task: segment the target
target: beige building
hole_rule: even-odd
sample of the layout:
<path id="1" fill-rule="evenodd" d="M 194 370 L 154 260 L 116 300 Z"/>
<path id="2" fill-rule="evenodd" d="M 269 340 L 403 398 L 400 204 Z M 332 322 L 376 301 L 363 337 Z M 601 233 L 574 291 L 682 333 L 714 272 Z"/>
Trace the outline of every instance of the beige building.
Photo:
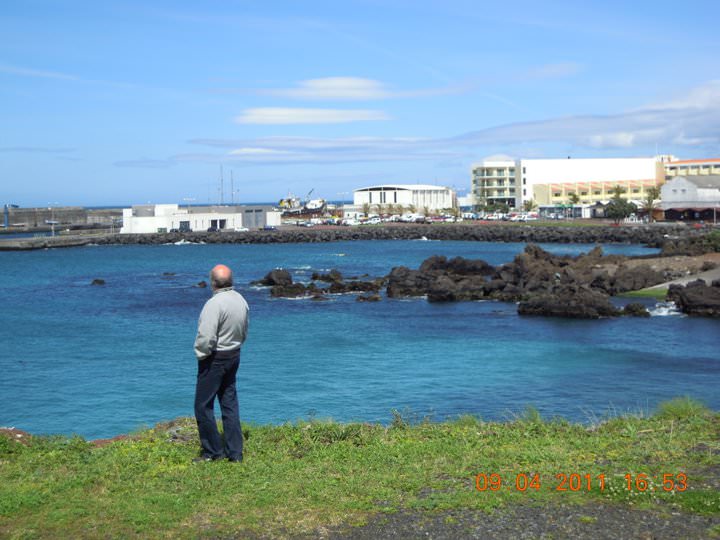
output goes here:
<path id="1" fill-rule="evenodd" d="M 720 175 L 720 157 L 713 159 L 672 160 L 665 164 L 665 179 L 670 180 L 675 177 L 681 176 L 685 177 L 715 175 Z"/>

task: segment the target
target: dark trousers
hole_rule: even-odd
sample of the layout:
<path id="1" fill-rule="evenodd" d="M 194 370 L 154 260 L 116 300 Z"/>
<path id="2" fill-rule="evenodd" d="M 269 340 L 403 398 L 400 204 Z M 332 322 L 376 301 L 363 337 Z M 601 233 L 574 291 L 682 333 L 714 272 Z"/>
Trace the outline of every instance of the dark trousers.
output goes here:
<path id="1" fill-rule="evenodd" d="M 205 360 L 199 361 L 194 409 L 198 427 L 203 456 L 215 459 L 226 457 L 236 460 L 242 459 L 243 451 L 243 439 L 239 415 L 239 408 L 236 390 L 236 375 L 240 359 L 239 351 L 232 356 L 228 357 L 219 357 L 215 354 Z M 221 410 L 224 434 L 224 447 L 218 430 L 214 412 L 214 403 L 216 395 L 219 401 Z"/>

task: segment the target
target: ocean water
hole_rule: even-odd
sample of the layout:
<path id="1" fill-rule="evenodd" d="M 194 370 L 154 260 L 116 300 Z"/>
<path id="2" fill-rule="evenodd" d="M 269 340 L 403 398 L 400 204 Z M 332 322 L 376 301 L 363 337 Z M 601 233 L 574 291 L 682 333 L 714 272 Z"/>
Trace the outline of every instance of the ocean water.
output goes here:
<path id="1" fill-rule="evenodd" d="M 374 241 L 314 244 L 238 245 L 93 246 L 81 248 L 0 253 L 0 426 L 13 426 L 36 433 L 76 433 L 89 438 L 113 436 L 192 412 L 196 362 L 192 350 L 197 317 L 211 290 L 194 287 L 220 261 L 234 268 L 236 284 L 251 306 L 250 334 L 242 353 L 238 384 L 243 422 L 278 423 L 312 417 L 351 421 L 389 422 L 393 408 L 417 418 L 428 416 L 440 420 L 469 412 L 486 419 L 510 419 L 531 404 L 547 417 L 558 415 L 586 423 L 624 412 L 651 412 L 658 402 L 682 395 L 695 397 L 720 410 L 720 321 L 685 317 L 660 309 L 649 319 L 622 318 L 590 321 L 518 317 L 515 304 L 494 302 L 432 304 L 423 299 L 384 299 L 377 303 L 356 303 L 354 295 L 337 295 L 326 301 L 270 299 L 269 290 L 248 284 L 277 266 L 289 269 L 297 281 L 309 281 L 312 272 L 337 268 L 346 276 L 385 276 L 394 265 L 416 266 L 433 254 L 484 259 L 493 264 L 508 262 L 525 247 L 519 243 Z M 581 253 L 594 246 L 572 244 L 542 246 L 556 253 Z M 640 246 L 609 245 L 605 252 L 632 254 L 653 252 Z M 105 286 L 90 286 L 95 277 L 105 279 Z"/>

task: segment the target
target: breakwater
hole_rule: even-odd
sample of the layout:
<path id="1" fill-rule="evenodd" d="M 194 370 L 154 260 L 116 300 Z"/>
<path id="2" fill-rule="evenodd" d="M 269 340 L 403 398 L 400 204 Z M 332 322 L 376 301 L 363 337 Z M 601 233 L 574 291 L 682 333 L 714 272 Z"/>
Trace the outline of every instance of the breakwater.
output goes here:
<path id="1" fill-rule="evenodd" d="M 134 234 L 111 234 L 89 237 L 73 236 L 20 239 L 0 242 L 0 250 L 26 250 L 81 246 L 90 244 L 107 245 L 157 245 L 180 242 L 224 244 L 310 243 L 361 240 L 412 240 L 416 239 L 468 241 L 503 242 L 562 243 L 629 243 L 660 247 L 669 239 L 689 238 L 703 233 L 684 226 L 651 225 L 645 226 L 563 226 L 541 225 L 489 224 L 463 224 L 423 225 L 397 225 L 362 227 L 283 228 L 269 231 L 227 232 L 206 232 Z"/>

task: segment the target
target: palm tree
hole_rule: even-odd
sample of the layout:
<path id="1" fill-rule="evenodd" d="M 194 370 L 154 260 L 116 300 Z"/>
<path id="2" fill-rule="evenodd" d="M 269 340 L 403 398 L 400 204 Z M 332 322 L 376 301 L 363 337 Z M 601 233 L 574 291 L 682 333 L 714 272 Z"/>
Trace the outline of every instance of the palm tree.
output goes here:
<path id="1" fill-rule="evenodd" d="M 615 200 L 622 198 L 622 196 L 627 190 L 619 185 L 618 183 L 611 191 L 612 195 L 612 199 L 617 199 Z"/>
<path id="2" fill-rule="evenodd" d="M 430 211 L 428 206 L 424 206 L 423 209 L 423 213 L 426 217 L 430 215 Z"/>
<path id="3" fill-rule="evenodd" d="M 408 206 L 408 210 L 411 214 L 415 214 L 417 209 L 415 205 L 413 204 L 411 204 Z"/>
<path id="4" fill-rule="evenodd" d="M 538 205 L 534 198 L 528 200 L 523 203 L 523 210 L 526 212 L 531 212 L 537 209 Z"/>
<path id="5" fill-rule="evenodd" d="M 362 208 L 363 213 L 365 216 L 366 218 L 369 214 L 370 210 L 370 204 L 368 203 L 363 203 Z"/>
<path id="6" fill-rule="evenodd" d="M 658 208 L 658 201 L 660 198 L 660 194 L 661 192 L 659 188 L 654 186 L 647 189 L 645 193 L 645 197 L 642 202 L 640 209 L 642 212 L 647 213 L 649 222 L 654 222 L 653 215 L 654 210 Z"/>

